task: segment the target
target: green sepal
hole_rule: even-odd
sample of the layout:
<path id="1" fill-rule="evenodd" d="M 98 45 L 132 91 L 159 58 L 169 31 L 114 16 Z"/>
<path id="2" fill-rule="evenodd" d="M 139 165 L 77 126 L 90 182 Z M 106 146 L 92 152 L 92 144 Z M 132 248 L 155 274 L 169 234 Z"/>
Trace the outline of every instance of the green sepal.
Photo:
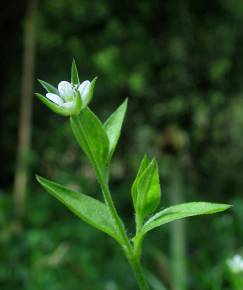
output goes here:
<path id="1" fill-rule="evenodd" d="M 48 93 L 51 93 L 59 95 L 58 89 L 52 85 L 48 83 L 45 81 L 38 79 L 39 83 L 45 88 Z"/>
<path id="2" fill-rule="evenodd" d="M 60 115 L 65 116 L 77 115 L 79 114 L 81 109 L 82 109 L 82 101 L 80 95 L 77 95 L 76 99 L 75 97 L 75 103 L 73 108 L 65 108 L 61 106 L 56 104 L 50 100 L 46 97 L 38 93 L 35 93 L 36 96 L 50 109 L 54 112 Z"/>
<path id="3" fill-rule="evenodd" d="M 75 60 L 73 58 L 71 69 L 71 83 L 75 85 L 80 85 L 80 82 L 77 68 Z"/>
<path id="4" fill-rule="evenodd" d="M 59 106 L 54 103 L 44 96 L 38 93 L 35 93 L 35 94 L 39 99 L 42 102 L 50 109 L 54 112 L 60 115 L 65 116 L 69 116 L 70 114 L 70 113 L 66 111 L 66 110 Z"/>
<path id="5" fill-rule="evenodd" d="M 121 133 L 121 130 L 125 115 L 127 108 L 127 99 L 125 99 L 125 100 L 109 118 L 108 118 L 104 124 L 104 127 L 106 131 L 107 135 L 109 139 L 109 144 L 110 158 L 111 158 L 115 149 Z"/>
<path id="6" fill-rule="evenodd" d="M 108 208 L 105 204 L 87 195 L 72 190 L 59 184 L 39 176 L 36 176 L 37 180 L 42 186 L 43 188 L 56 198 L 78 217 L 90 225 L 106 233 L 112 237 L 120 243 L 119 237 L 116 231 L 116 228 Z"/>

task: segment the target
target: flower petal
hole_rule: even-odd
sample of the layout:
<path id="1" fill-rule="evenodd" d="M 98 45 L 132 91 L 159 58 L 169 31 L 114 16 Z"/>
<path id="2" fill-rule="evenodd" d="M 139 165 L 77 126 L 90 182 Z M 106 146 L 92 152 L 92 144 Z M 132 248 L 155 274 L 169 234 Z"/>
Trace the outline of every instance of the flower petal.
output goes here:
<path id="1" fill-rule="evenodd" d="M 47 98 L 56 104 L 60 105 L 63 104 L 63 100 L 56 94 L 51 93 L 47 93 L 46 96 Z"/>
<path id="2" fill-rule="evenodd" d="M 87 81 L 82 82 L 79 87 L 78 89 L 83 100 L 84 101 L 89 92 L 91 82 L 90 84 L 90 81 L 86 80 Z"/>
<path id="3" fill-rule="evenodd" d="M 73 109 L 75 106 L 75 101 L 70 101 L 72 102 L 66 102 L 62 104 L 61 103 L 61 107 L 68 109 Z"/>
<path id="4" fill-rule="evenodd" d="M 63 81 L 58 84 L 58 90 L 60 94 L 61 97 L 65 100 L 67 100 L 68 97 L 74 97 L 74 93 L 73 89 L 72 84 L 66 81 Z"/>

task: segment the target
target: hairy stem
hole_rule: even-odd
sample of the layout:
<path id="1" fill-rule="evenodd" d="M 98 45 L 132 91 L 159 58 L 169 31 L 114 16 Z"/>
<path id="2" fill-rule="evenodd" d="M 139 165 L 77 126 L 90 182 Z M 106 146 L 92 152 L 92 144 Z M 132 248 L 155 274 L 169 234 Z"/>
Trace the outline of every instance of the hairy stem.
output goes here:
<path id="1" fill-rule="evenodd" d="M 78 129 L 81 139 L 86 143 L 86 147 L 89 151 L 89 155 L 91 158 L 91 162 L 94 168 L 97 178 L 102 190 L 104 197 L 104 199 L 110 211 L 111 215 L 113 219 L 120 237 L 122 245 L 122 248 L 133 270 L 134 274 L 139 286 L 140 290 L 147 290 L 149 289 L 146 281 L 144 275 L 142 267 L 140 261 L 134 252 L 134 249 L 129 239 L 122 221 L 121 220 L 114 204 L 109 188 L 108 183 L 105 179 L 93 153 L 90 148 L 87 136 L 85 131 L 80 121 L 78 116 L 74 116 L 70 118 L 75 124 Z"/>

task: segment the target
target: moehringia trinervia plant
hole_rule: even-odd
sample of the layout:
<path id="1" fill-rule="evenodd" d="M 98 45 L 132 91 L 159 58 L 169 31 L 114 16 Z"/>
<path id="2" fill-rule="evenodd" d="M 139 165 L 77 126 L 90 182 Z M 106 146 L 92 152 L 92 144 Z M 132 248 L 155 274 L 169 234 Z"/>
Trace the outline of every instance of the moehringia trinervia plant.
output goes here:
<path id="1" fill-rule="evenodd" d="M 91 163 L 102 192 L 104 201 L 102 202 L 88 195 L 74 191 L 64 186 L 39 176 L 37 176 L 38 182 L 52 195 L 66 206 L 81 219 L 96 228 L 104 232 L 116 240 L 121 247 L 133 271 L 140 290 L 148 290 L 149 286 L 146 280 L 141 264 L 142 241 L 147 233 L 157 227 L 175 220 L 187 217 L 205 214 L 211 214 L 229 209 L 230 205 L 204 202 L 193 202 L 176 205 L 157 211 L 160 203 L 161 192 L 160 187 L 158 166 L 155 159 L 150 160 L 146 155 L 142 160 L 132 186 L 131 191 L 133 204 L 135 212 L 136 231 L 133 238 L 129 237 L 123 222 L 116 209 L 109 187 L 109 172 L 111 159 L 119 139 L 123 122 L 127 107 L 127 100 L 125 100 L 111 116 L 103 124 L 91 109 L 87 107 L 93 96 L 96 77 L 91 82 L 87 81 L 80 83 L 75 61 L 73 61 L 71 71 L 71 83 L 64 81 L 60 82 L 57 88 L 44 81 L 39 80 L 42 85 L 47 91 L 46 95 L 36 94 L 41 101 L 53 111 L 58 114 L 69 117 L 72 130 L 76 139 L 82 150 Z"/>

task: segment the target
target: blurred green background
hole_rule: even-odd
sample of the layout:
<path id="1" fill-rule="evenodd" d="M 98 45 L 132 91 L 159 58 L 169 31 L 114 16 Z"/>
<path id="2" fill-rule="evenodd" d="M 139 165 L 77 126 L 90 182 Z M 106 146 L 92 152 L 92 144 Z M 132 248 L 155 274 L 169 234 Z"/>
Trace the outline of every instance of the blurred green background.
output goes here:
<path id="1" fill-rule="evenodd" d="M 1 76 L 0 137 L 1 162 L 0 171 L 0 289 L 50 290 L 129 290 L 137 287 L 126 262 L 116 244 L 108 237 L 85 224 L 72 215 L 66 208 L 41 189 L 33 177 L 36 173 L 101 199 L 101 194 L 90 167 L 73 138 L 67 118 L 59 117 L 50 111 L 33 96 L 34 91 L 43 92 L 36 78 L 45 80 L 55 85 L 61 80 L 69 80 L 71 62 L 74 56 L 78 65 L 81 81 L 99 76 L 91 107 L 103 121 L 129 96 L 129 108 L 121 139 L 112 164 L 111 186 L 115 202 L 131 236 L 134 229 L 130 188 L 140 161 L 145 152 L 159 159 L 162 191 L 162 207 L 185 201 L 203 200 L 234 204 L 230 211 L 216 215 L 191 219 L 166 226 L 155 231 L 146 238 L 143 260 L 153 289 L 192 290 L 243 290 L 243 284 L 235 283 L 236 277 L 227 269 L 226 260 L 237 253 L 242 253 L 243 239 L 243 42 L 243 2 L 239 0 L 163 0 L 132 0 L 128 1 L 106 0 L 30 0 L 26 1 L 10 1 L 4 4 L 0 13 L 1 45 L 0 72 Z"/>

